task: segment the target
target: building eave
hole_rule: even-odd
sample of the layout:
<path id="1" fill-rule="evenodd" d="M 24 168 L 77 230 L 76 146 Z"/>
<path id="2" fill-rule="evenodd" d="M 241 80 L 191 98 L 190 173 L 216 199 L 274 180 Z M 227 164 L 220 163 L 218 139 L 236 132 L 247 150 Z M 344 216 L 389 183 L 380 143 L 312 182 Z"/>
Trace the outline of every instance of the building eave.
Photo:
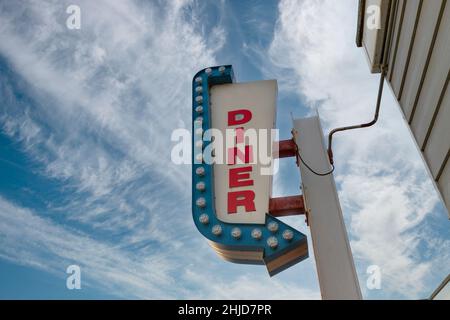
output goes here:
<path id="1" fill-rule="evenodd" d="M 365 0 L 359 0 L 358 15 L 357 28 L 356 39 L 356 43 L 357 47 L 362 47 L 362 42 L 364 26 L 364 18 Z"/>

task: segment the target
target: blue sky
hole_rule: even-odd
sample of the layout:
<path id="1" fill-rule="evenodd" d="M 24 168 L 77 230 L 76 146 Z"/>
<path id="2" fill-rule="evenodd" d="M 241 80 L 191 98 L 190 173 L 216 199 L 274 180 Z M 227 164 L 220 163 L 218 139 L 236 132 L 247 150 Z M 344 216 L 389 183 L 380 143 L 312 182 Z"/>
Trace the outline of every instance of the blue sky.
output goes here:
<path id="1" fill-rule="evenodd" d="M 235 265 L 218 259 L 191 222 L 190 166 L 170 163 L 171 133 L 176 128 L 190 128 L 191 106 L 191 78 L 198 70 L 211 65 L 233 64 L 238 81 L 277 79 L 279 87 L 277 122 L 281 139 L 289 137 L 291 112 L 297 117 L 308 116 L 318 109 L 326 131 L 335 126 L 358 123 L 372 118 L 379 76 L 370 74 L 362 51 L 354 45 L 358 1 L 269 1 L 32 1 L 22 2 L 3 0 L 0 4 L 0 298 L 105 298 L 148 298 L 319 299 L 320 295 L 312 252 L 310 258 L 270 279 L 264 267 Z M 363 295 L 370 299 L 408 299 L 428 297 L 450 271 L 450 248 L 449 221 L 389 88 L 385 88 L 380 122 L 375 128 L 339 135 L 335 141 L 336 179 Z M 279 174 L 274 179 L 274 195 L 298 194 L 299 174 L 293 161 L 282 160 Z M 82 274 L 82 290 L 66 290 L 66 268 L 72 264 L 80 265 Z M 76 3 L 81 9 L 81 30 L 69 30 L 66 26 L 66 7 Z M 368 290 L 366 268 L 378 264 L 382 273 L 381 290 Z M 285 221 L 309 235 L 302 218 L 290 217 Z"/>

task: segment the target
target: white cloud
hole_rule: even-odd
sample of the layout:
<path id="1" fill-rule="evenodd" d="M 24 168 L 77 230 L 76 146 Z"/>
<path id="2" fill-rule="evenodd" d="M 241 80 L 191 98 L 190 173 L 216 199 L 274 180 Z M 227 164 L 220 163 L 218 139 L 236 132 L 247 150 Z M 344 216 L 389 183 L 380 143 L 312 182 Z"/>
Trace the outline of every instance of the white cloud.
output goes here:
<path id="1" fill-rule="evenodd" d="M 376 263 L 381 267 L 384 278 L 383 287 L 384 297 L 422 297 L 432 289 L 425 284 L 432 268 L 438 267 L 437 259 L 418 259 L 419 242 L 416 228 L 433 210 L 438 201 L 435 191 L 421 161 L 412 139 L 389 89 L 385 88 L 380 121 L 374 128 L 335 135 L 334 152 L 341 199 L 361 282 L 364 289 L 365 266 Z M 312 109 L 317 107 L 327 129 L 339 126 L 355 124 L 370 121 L 373 117 L 378 87 L 378 76 L 371 76 L 363 52 L 356 48 L 354 41 L 356 26 L 357 1 L 343 1 L 296 1 L 286 0 L 279 3 L 280 12 L 273 41 L 268 51 L 274 65 L 265 72 L 281 80 L 281 89 L 297 93 L 307 106 Z M 371 292 L 365 292 L 366 297 L 371 296 Z"/>
<path id="2" fill-rule="evenodd" d="M 99 287 L 116 295 L 145 298 L 158 297 L 174 297 L 174 291 L 166 286 L 174 281 L 170 275 L 174 267 L 170 262 L 166 253 L 154 254 L 150 257 L 140 257 L 115 248 L 106 243 L 98 241 L 78 231 L 58 225 L 50 220 L 39 217 L 29 210 L 17 206 L 0 197 L 0 216 L 1 220 L 0 229 L 1 257 L 22 265 L 36 267 L 63 277 L 68 265 L 75 263 L 82 267 L 82 275 L 88 285 L 94 283 Z M 65 283 L 63 278 L 60 283 Z"/>
<path id="3" fill-rule="evenodd" d="M 201 299 L 206 296 L 208 299 L 235 300 L 252 300 L 256 299 L 267 300 L 284 300 L 289 299 L 306 300 L 315 300 L 320 299 L 320 294 L 317 290 L 313 290 L 304 286 L 276 281 L 263 281 L 257 276 L 249 274 L 236 277 L 231 281 L 224 281 L 211 276 L 210 274 L 200 274 L 189 269 L 185 271 L 185 277 L 199 283 L 204 282 L 208 284 L 202 288 L 202 292 L 193 292 L 190 298 L 195 299 Z"/>
<path id="4" fill-rule="evenodd" d="M 132 195 L 137 198 L 144 194 L 153 201 L 140 202 L 149 210 L 154 207 L 151 203 L 170 191 L 181 194 L 182 199 L 188 199 L 189 170 L 188 166 L 176 166 L 170 163 L 170 134 L 181 122 L 190 123 L 190 77 L 202 67 L 214 64 L 214 52 L 223 45 L 225 33 L 217 26 L 210 38 L 202 38 L 196 31 L 195 20 L 187 10 L 191 1 L 174 1 L 163 4 L 163 9 L 152 3 L 85 1 L 77 2 L 81 9 L 81 30 L 70 30 L 65 27 L 66 4 L 59 1 L 51 1 L 43 5 L 37 2 L 2 4 L 0 43 L 0 52 L 11 64 L 15 72 L 27 82 L 22 88 L 36 103 L 19 101 L 11 94 L 11 102 L 2 108 L 3 131 L 24 142 L 24 148 L 45 166 L 45 175 L 65 182 L 89 197 L 83 200 L 83 208 L 79 210 L 80 202 L 73 202 L 74 206 L 60 209 L 73 212 L 72 218 L 104 228 L 125 227 L 127 212 L 119 209 L 127 206 L 126 199 Z M 11 90 L 9 80 L 4 77 L 3 90 Z M 105 223 L 102 212 L 115 215 Z M 102 209 L 98 208 L 98 201 L 105 203 Z M 110 221 L 116 221 L 118 225 L 114 227 Z M 149 178 L 152 184 L 143 184 Z M 206 45 L 212 40 L 214 47 Z"/>

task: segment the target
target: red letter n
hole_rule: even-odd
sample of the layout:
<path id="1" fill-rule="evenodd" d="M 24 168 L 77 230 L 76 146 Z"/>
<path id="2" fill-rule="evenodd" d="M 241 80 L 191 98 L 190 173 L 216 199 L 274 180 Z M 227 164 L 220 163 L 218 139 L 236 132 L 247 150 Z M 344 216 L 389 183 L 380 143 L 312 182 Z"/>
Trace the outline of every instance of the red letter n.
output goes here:
<path id="1" fill-rule="evenodd" d="M 228 151 L 227 164 L 232 165 L 236 164 L 236 158 L 238 158 L 244 163 L 253 163 L 253 150 L 252 146 L 250 146 L 246 145 L 244 151 L 245 149 L 244 153 L 239 147 L 229 148 Z"/>

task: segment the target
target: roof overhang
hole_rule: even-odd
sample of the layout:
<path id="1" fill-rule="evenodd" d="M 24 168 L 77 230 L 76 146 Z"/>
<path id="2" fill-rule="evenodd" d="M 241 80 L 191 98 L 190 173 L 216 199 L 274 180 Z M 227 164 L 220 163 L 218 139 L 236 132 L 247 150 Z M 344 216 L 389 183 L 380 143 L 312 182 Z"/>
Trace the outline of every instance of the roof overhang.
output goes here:
<path id="1" fill-rule="evenodd" d="M 381 72 L 381 65 L 387 61 L 386 57 L 389 50 L 390 39 L 387 38 L 392 26 L 390 17 L 394 16 L 393 15 L 395 0 L 359 0 L 356 39 L 356 46 L 364 48 L 371 72 L 373 73 L 377 73 Z M 372 21 L 378 21 L 377 25 L 371 26 L 370 22 Z M 374 17 L 377 11 L 379 14 L 379 18 Z M 374 7 L 378 7 L 378 11 L 374 9 Z"/>
<path id="2" fill-rule="evenodd" d="M 357 47 L 362 47 L 362 41 L 364 24 L 364 20 L 365 4 L 366 1 L 364 0 L 359 0 L 358 13 L 357 29 L 356 38 L 356 43 Z"/>

